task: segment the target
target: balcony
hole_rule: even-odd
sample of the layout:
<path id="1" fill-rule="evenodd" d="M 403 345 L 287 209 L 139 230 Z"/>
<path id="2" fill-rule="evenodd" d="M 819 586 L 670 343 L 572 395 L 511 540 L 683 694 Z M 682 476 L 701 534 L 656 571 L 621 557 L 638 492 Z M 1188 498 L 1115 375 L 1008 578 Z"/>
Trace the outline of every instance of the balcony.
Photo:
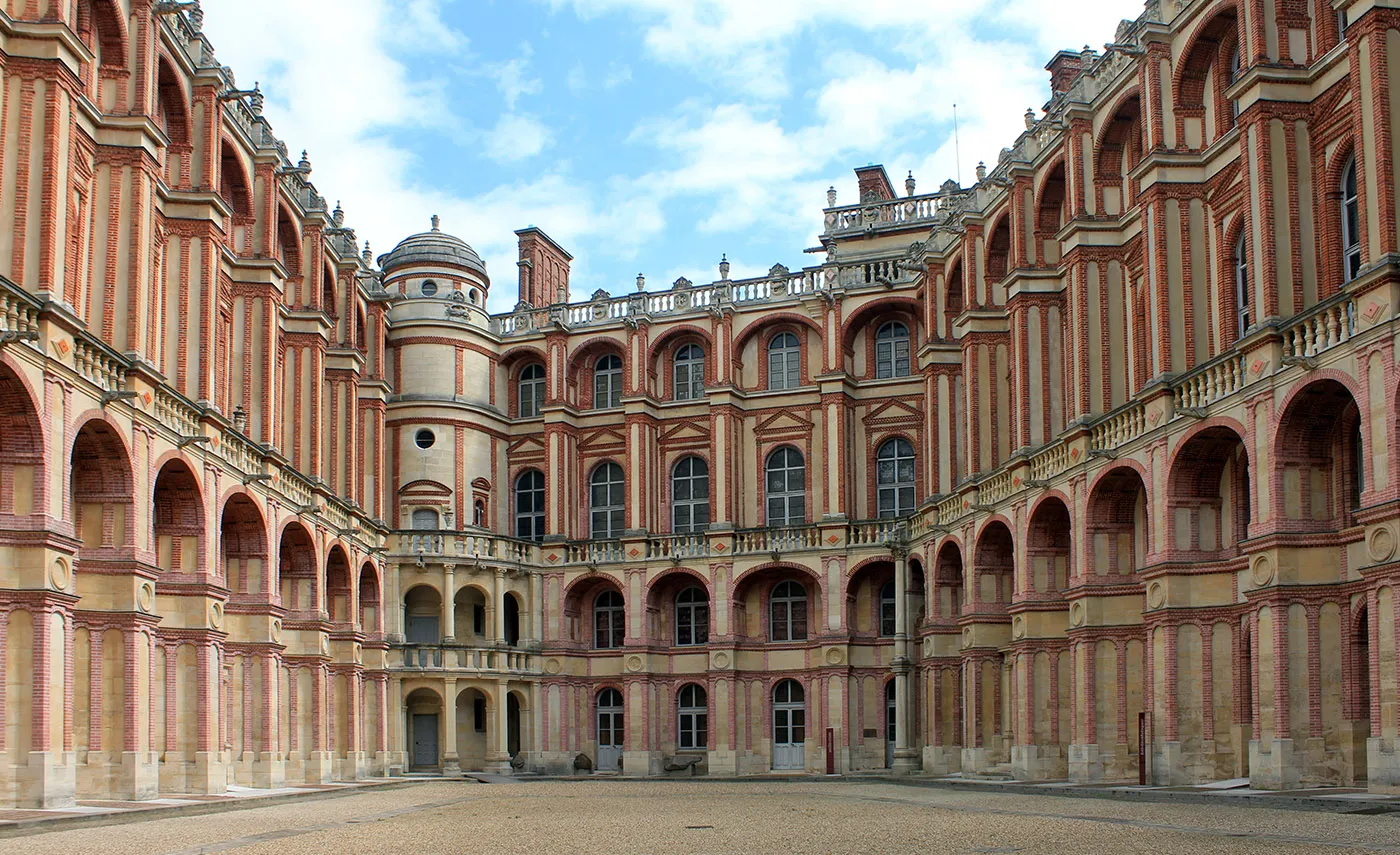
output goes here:
<path id="1" fill-rule="evenodd" d="M 389 652 L 388 664 L 391 669 L 418 671 L 452 672 L 456 675 L 491 677 L 506 675 L 523 676 L 536 675 L 540 673 L 537 653 L 524 650 L 439 643 L 435 644 L 406 644 L 392 648 Z"/>
<path id="2" fill-rule="evenodd" d="M 397 555 L 439 562 L 487 560 L 511 564 L 533 564 L 539 561 L 539 546 L 534 542 L 496 535 L 483 531 L 429 530 L 408 530 L 394 532 L 394 551 Z"/>

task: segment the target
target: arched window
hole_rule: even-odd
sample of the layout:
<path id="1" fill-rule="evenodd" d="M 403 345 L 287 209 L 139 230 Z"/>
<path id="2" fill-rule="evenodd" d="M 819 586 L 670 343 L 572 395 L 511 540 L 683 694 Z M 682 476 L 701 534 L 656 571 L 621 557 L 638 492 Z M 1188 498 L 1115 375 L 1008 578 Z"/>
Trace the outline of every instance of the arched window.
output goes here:
<path id="1" fill-rule="evenodd" d="M 412 528 L 415 530 L 437 530 L 440 526 L 440 518 L 437 510 L 420 508 L 412 511 Z"/>
<path id="2" fill-rule="evenodd" d="M 794 334 L 785 332 L 774 337 L 768 344 L 768 388 L 775 390 L 794 389 L 800 385 L 800 346 L 798 338 Z"/>
<path id="3" fill-rule="evenodd" d="M 1242 229 L 1234 248 L 1234 278 L 1237 313 L 1237 337 L 1242 338 L 1251 325 L 1249 269 L 1246 238 Z"/>
<path id="4" fill-rule="evenodd" d="M 486 506 L 484 501 L 479 499 L 474 502 L 473 509 L 473 523 L 475 527 L 482 528 L 486 527 Z"/>
<path id="5" fill-rule="evenodd" d="M 518 412 L 520 418 L 534 418 L 540 416 L 545 400 L 545 383 L 546 373 L 543 365 L 536 363 L 528 366 L 522 370 L 519 381 Z"/>
<path id="6" fill-rule="evenodd" d="M 621 467 L 615 463 L 607 462 L 595 468 L 590 478 L 590 505 L 591 517 L 590 536 L 594 539 L 613 539 L 622 536 L 625 524 L 624 476 Z"/>
<path id="7" fill-rule="evenodd" d="M 877 454 L 877 504 L 879 517 L 897 517 L 912 513 L 915 505 L 915 460 L 913 446 L 903 438 L 895 438 L 883 443 Z"/>
<path id="8" fill-rule="evenodd" d="M 675 604 L 676 645 L 685 646 L 705 644 L 708 639 L 708 597 L 705 591 L 696 585 L 685 589 L 677 596 Z"/>
<path id="9" fill-rule="evenodd" d="M 888 581 L 880 588 L 880 635 L 886 637 L 894 636 L 896 632 L 896 602 L 895 585 L 894 581 Z"/>
<path id="10" fill-rule="evenodd" d="M 700 457 L 690 456 L 681 460 L 675 465 L 672 475 L 672 505 L 673 531 L 677 533 L 695 533 L 705 531 L 710 520 L 708 464 Z"/>
<path id="11" fill-rule="evenodd" d="M 1361 265 L 1361 247 L 1359 237 L 1358 198 L 1355 157 L 1353 156 L 1344 168 L 1341 190 L 1341 210 L 1343 273 L 1343 283 L 1351 282 L 1359 273 Z"/>
<path id="12" fill-rule="evenodd" d="M 905 324 L 895 321 L 884 323 L 878 330 L 876 337 L 876 378 L 907 377 L 911 372 L 909 330 Z"/>
<path id="13" fill-rule="evenodd" d="M 598 649 L 610 649 L 622 647 L 625 631 L 625 607 L 622 595 L 615 590 L 608 590 L 598 595 L 594 604 L 594 628 L 595 632 L 594 647 Z"/>
<path id="14" fill-rule="evenodd" d="M 545 516 L 545 478 L 539 470 L 527 470 L 517 478 L 515 491 L 516 507 L 515 519 L 516 523 L 515 529 L 516 538 L 539 541 L 544 538 Z"/>
<path id="15" fill-rule="evenodd" d="M 776 642 L 798 641 L 807 639 L 807 594 L 805 588 L 798 582 L 789 580 L 781 583 L 774 588 L 770 598 L 770 639 Z"/>
<path id="16" fill-rule="evenodd" d="M 1231 53 L 1229 64 L 1229 75 L 1227 86 L 1234 84 L 1239 78 L 1242 68 L 1241 55 L 1237 46 Z M 1238 100 L 1232 100 L 1230 104 L 1232 123 L 1238 118 L 1240 108 Z"/>
<path id="17" fill-rule="evenodd" d="M 805 464 L 802 454 L 793 447 L 782 447 L 769 455 L 766 465 L 767 526 L 775 527 L 805 524 Z"/>
<path id="18" fill-rule="evenodd" d="M 703 397 L 704 387 L 705 354 L 702 348 L 695 344 L 688 344 L 677 350 L 674 362 L 674 400 L 691 400 Z"/>
<path id="19" fill-rule="evenodd" d="M 621 407 L 622 385 L 622 360 L 616 355 L 610 354 L 599 358 L 595 363 L 594 374 L 594 396 L 593 405 L 597 409 Z"/>
<path id="20" fill-rule="evenodd" d="M 678 696 L 678 750 L 701 750 L 707 747 L 708 718 L 707 695 L 704 689 L 696 684 L 688 684 L 682 688 Z"/>

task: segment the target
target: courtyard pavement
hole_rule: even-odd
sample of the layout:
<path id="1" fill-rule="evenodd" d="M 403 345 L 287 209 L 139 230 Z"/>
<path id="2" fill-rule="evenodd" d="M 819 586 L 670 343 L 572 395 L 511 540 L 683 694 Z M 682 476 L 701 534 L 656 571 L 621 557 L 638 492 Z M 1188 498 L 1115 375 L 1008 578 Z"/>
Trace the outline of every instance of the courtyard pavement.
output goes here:
<path id="1" fill-rule="evenodd" d="M 1079 799 L 977 787 L 910 786 L 886 782 L 815 779 L 784 781 L 758 779 L 739 782 L 594 780 L 496 784 L 435 780 L 336 793 L 337 797 L 274 798 L 254 807 L 201 815 L 149 816 L 138 822 L 62 830 L 46 823 L 31 834 L 0 839 L 0 854 L 195 855 L 199 853 L 336 853 L 610 853 L 937 853 L 989 855 L 996 853 L 1148 853 L 1152 855 L 1246 853 L 1400 852 L 1400 815 L 1249 806 L 1228 797 L 1201 803 Z"/>

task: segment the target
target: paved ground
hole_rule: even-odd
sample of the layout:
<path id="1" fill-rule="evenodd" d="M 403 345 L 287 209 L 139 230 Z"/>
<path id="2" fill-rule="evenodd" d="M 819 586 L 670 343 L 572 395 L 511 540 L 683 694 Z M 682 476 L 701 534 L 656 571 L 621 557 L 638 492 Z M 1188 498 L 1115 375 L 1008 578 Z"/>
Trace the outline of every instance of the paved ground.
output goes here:
<path id="1" fill-rule="evenodd" d="M 0 841 L 0 851 L 41 855 L 77 853 L 191 855 L 198 853 L 357 853 L 620 853 L 979 853 L 1151 853 L 1241 853 L 1400 852 L 1400 815 L 1362 815 L 1215 805 L 1143 803 L 830 781 L 717 783 L 587 781 L 498 785 L 457 782 L 427 782 L 327 799 L 295 799 L 267 806 L 203 816 L 177 817 L 106 827 L 56 831 Z"/>

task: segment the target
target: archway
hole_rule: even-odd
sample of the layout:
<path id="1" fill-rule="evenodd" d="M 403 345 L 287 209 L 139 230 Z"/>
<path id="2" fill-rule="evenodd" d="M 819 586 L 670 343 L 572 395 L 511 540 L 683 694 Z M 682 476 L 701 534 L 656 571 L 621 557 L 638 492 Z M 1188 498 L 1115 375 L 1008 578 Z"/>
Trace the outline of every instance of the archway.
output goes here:
<path id="1" fill-rule="evenodd" d="M 73 511 L 75 533 L 81 541 L 79 556 L 91 555 L 95 551 L 131 546 L 134 527 L 133 477 L 126 445 L 113 427 L 100 419 L 93 419 L 84 424 L 75 437 L 70 460 L 71 470 L 71 503 Z"/>
<path id="2" fill-rule="evenodd" d="M 488 595 L 484 590 L 474 585 L 467 585 L 457 591 L 453 599 L 454 617 L 454 638 L 475 645 L 487 644 L 498 635 L 489 620 Z"/>
<path id="3" fill-rule="evenodd" d="M 1060 498 L 1051 495 L 1037 505 L 1030 520 L 1027 547 L 1027 564 L 1021 584 L 1022 594 L 1028 598 L 1055 600 L 1061 599 L 1074 574 L 1071 564 L 1071 522 L 1068 508 Z"/>
<path id="4" fill-rule="evenodd" d="M 9 516 L 21 517 L 44 512 L 45 484 L 43 462 L 43 435 L 37 411 L 25 385 L 8 366 L 0 364 L 0 521 Z"/>
<path id="5" fill-rule="evenodd" d="M 1089 539 L 1086 576 L 1097 579 L 1114 576 L 1130 577 L 1145 565 L 1148 542 L 1148 517 L 1146 488 L 1139 473 L 1130 467 L 1117 467 L 1102 475 L 1092 488 L 1087 505 L 1086 535 Z"/>
<path id="6" fill-rule="evenodd" d="M 317 619 L 319 615 L 319 601 L 317 563 L 314 543 L 307 529 L 300 522 L 291 522 L 284 528 L 280 540 L 278 573 L 281 603 L 295 619 Z"/>
<path id="7" fill-rule="evenodd" d="M 263 516 L 256 503 L 245 494 L 240 493 L 230 497 L 225 504 L 221 519 L 220 534 L 222 569 L 232 599 L 264 598 L 270 593 L 266 576 L 267 550 L 266 528 Z"/>
<path id="8" fill-rule="evenodd" d="M 1227 559 L 1240 553 L 1239 543 L 1248 536 L 1251 495 L 1248 454 L 1240 437 L 1232 428 L 1213 425 L 1191 436 L 1178 450 L 1170 473 L 1168 493 L 1168 519 L 1173 535 L 1172 545 L 1178 556 L 1209 560 Z"/>
<path id="9" fill-rule="evenodd" d="M 495 729 L 491 700 L 485 691 L 476 687 L 469 687 L 458 692 L 457 699 L 455 745 L 461 767 L 467 770 L 484 770 L 492 753 L 492 735 Z"/>
<path id="10" fill-rule="evenodd" d="M 1011 600 L 1014 575 L 1014 545 L 1010 530 L 1005 523 L 999 520 L 993 520 L 984 526 L 978 538 L 974 556 L 972 580 L 973 589 L 970 604 L 972 612 L 984 612 L 1003 613 Z"/>
<path id="11" fill-rule="evenodd" d="M 408 759 L 410 771 L 435 771 L 441 768 L 442 748 L 441 724 L 443 703 L 442 698 L 435 690 L 427 688 L 419 688 L 410 692 L 405 701 L 405 732 L 408 736 L 409 755 Z"/>
<path id="12" fill-rule="evenodd" d="M 433 587 L 426 585 L 417 585 L 404 594 L 404 622 L 406 643 L 412 645 L 438 645 L 441 641 L 441 627 L 442 601 L 441 594 Z"/>
<path id="13" fill-rule="evenodd" d="M 845 599 L 848 629 L 852 635 L 881 637 L 888 638 L 895 635 L 896 603 L 898 593 L 895 589 L 895 566 L 893 560 L 880 559 L 859 566 L 847 581 Z"/>
<path id="14" fill-rule="evenodd" d="M 187 463 L 181 460 L 170 460 L 161 469 L 155 482 L 152 519 L 156 545 L 156 561 L 158 568 L 167 573 L 191 574 L 200 571 L 202 564 L 203 507 L 197 482 Z"/>
<path id="15" fill-rule="evenodd" d="M 961 551 L 956 543 L 949 539 L 939 548 L 936 559 L 933 583 L 936 601 L 933 614 L 929 618 L 946 621 L 954 620 L 962 613 L 964 602 L 964 577 Z"/>
<path id="16" fill-rule="evenodd" d="M 327 556 L 325 582 L 327 616 L 337 629 L 349 629 L 352 619 L 352 592 L 350 568 L 347 556 L 343 548 L 337 545 L 331 548 Z"/>
<path id="17" fill-rule="evenodd" d="M 361 631 L 367 635 L 374 636 L 382 634 L 381 589 L 378 573 L 372 563 L 366 561 L 361 568 L 359 582 L 359 611 L 358 618 Z"/>
<path id="18" fill-rule="evenodd" d="M 1354 512 L 1361 504 L 1365 478 L 1359 409 L 1350 391 L 1337 380 L 1325 379 L 1310 383 L 1293 396 L 1280 418 L 1276 442 L 1275 518 L 1280 526 L 1293 531 L 1337 530 L 1352 525 Z"/>

